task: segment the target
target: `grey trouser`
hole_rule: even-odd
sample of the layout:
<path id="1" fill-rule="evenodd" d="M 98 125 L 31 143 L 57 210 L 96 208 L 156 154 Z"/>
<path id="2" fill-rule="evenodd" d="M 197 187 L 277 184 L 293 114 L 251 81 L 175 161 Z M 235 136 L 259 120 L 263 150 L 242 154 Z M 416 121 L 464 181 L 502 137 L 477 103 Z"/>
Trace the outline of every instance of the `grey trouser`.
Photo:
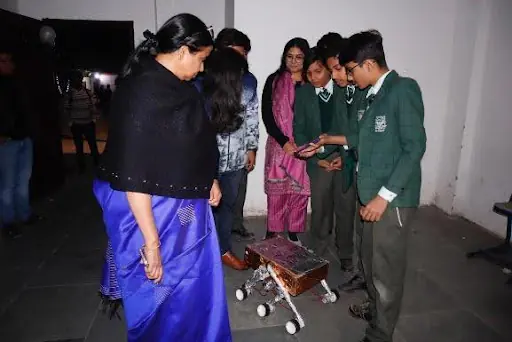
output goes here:
<path id="1" fill-rule="evenodd" d="M 320 256 L 324 255 L 330 241 L 330 232 L 333 226 L 333 219 L 335 219 L 334 227 L 336 238 L 337 254 L 340 259 L 349 259 L 353 258 L 354 250 L 354 217 L 356 201 L 355 196 L 355 186 L 351 186 L 344 194 L 342 187 L 343 179 L 339 171 L 328 172 L 319 167 L 310 177 L 311 189 L 311 205 L 312 209 L 311 226 L 310 232 L 311 236 L 311 243 L 310 247 Z"/>
<path id="2" fill-rule="evenodd" d="M 376 223 L 362 222 L 362 238 L 361 253 L 364 277 L 367 284 L 367 290 L 372 318 L 366 332 L 367 338 L 373 342 L 391 342 L 394 330 L 400 313 L 407 262 L 406 257 L 408 235 L 412 218 L 417 210 L 416 208 L 404 208 L 388 207 L 381 220 Z"/>

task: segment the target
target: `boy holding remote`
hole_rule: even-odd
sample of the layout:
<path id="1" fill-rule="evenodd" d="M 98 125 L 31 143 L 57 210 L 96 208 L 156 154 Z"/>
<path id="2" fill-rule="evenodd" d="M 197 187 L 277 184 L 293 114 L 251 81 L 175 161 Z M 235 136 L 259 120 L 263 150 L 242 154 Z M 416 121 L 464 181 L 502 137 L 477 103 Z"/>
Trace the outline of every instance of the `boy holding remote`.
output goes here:
<path id="1" fill-rule="evenodd" d="M 334 228 L 338 253 L 343 270 L 349 271 L 352 266 L 353 242 L 353 208 L 351 214 L 345 211 L 351 207 L 345 205 L 347 189 L 351 186 L 346 182 L 349 178 L 345 177 L 345 173 L 353 173 L 353 169 L 350 164 L 343 163 L 343 158 L 345 151 L 338 146 L 327 146 L 323 152 L 308 160 L 307 167 L 307 172 L 310 179 L 312 216 L 310 233 L 311 239 L 309 247 L 319 256 L 325 255 L 330 239 L 330 233 L 333 228 L 333 219 L 335 218 Z M 328 133 L 334 135 L 343 133 L 343 127 L 348 126 L 347 107 L 344 91 L 335 85 L 327 68 L 322 53 L 316 48 L 312 48 L 310 59 L 305 66 L 309 82 L 297 90 L 295 99 L 294 112 L 293 133 L 296 144 L 300 146 L 309 143 L 323 133 Z"/>

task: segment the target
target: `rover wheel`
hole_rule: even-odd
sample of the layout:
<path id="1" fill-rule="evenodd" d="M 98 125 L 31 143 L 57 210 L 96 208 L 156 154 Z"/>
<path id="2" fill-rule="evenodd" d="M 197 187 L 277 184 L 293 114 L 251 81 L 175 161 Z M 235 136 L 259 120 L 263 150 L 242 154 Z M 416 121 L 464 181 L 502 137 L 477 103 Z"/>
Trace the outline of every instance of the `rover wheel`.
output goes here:
<path id="1" fill-rule="evenodd" d="M 257 313 L 259 317 L 266 317 L 270 315 L 271 311 L 271 309 L 269 305 L 265 303 L 266 304 L 262 304 L 258 305 L 257 309 Z"/>
<path id="2" fill-rule="evenodd" d="M 297 320 L 293 319 L 289 321 L 288 321 L 285 326 L 287 332 L 291 335 L 293 335 L 300 331 L 300 326 Z"/>
<path id="3" fill-rule="evenodd" d="M 236 298 L 240 301 L 241 301 L 245 300 L 248 296 L 247 290 L 244 288 L 240 288 L 235 291 Z"/>

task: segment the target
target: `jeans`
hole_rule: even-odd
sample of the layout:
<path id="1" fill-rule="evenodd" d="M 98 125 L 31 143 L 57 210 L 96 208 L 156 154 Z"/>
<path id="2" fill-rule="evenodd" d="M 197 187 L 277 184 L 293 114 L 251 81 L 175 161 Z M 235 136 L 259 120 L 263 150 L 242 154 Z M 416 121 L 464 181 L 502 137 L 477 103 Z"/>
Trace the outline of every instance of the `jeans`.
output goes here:
<path id="1" fill-rule="evenodd" d="M 244 222 L 244 206 L 246 198 L 247 187 L 248 173 L 245 168 L 241 170 L 242 174 L 240 178 L 239 187 L 234 209 L 234 214 L 233 231 L 237 232 L 241 232 L 245 231 Z"/>
<path id="2" fill-rule="evenodd" d="M 231 233 L 233 226 L 235 213 L 234 213 L 236 201 L 240 185 L 244 170 L 240 168 L 240 170 L 222 173 L 219 178 L 219 183 L 222 193 L 221 201 L 218 207 L 213 210 L 220 247 L 221 255 L 231 251 Z"/>
<path id="3" fill-rule="evenodd" d="M 31 215 L 31 210 L 29 200 L 29 184 L 32 172 L 33 158 L 33 145 L 31 139 L 27 138 L 23 140 L 13 140 L 0 144 L 0 220 L 3 225 L 9 225 L 20 221 L 23 222 L 28 220 Z"/>

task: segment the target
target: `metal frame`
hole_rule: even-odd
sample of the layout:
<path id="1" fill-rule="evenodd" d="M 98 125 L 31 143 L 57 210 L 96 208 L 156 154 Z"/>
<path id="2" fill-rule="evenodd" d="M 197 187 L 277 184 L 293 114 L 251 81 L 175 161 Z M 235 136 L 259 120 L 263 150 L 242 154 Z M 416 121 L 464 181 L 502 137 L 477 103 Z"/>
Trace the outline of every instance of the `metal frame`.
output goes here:
<path id="1" fill-rule="evenodd" d="M 237 298 L 242 301 L 253 292 L 253 288 L 259 283 L 264 282 L 263 290 L 268 291 L 275 289 L 277 293 L 274 297 L 258 307 L 258 314 L 263 317 L 267 316 L 275 311 L 275 305 L 284 300 L 293 312 L 294 318 L 286 323 L 288 328 L 289 323 L 293 325 L 298 324 L 297 331 L 292 332 L 288 331 L 290 334 L 294 334 L 306 325 L 303 317 L 293 302 L 292 298 L 279 277 L 270 263 L 266 263 L 259 266 L 253 273 L 250 279 L 245 282 L 237 291 L 241 291 L 241 299 L 237 294 Z M 340 296 L 333 290 L 332 292 L 324 278 L 320 283 L 326 292 L 322 297 L 322 302 L 326 304 L 336 302 Z M 260 308 L 261 306 L 264 311 L 260 315 Z"/>
<path id="2" fill-rule="evenodd" d="M 512 213 L 505 211 L 501 209 L 495 204 L 493 208 L 494 212 L 507 217 L 507 225 L 506 236 L 504 240 L 501 244 L 493 247 L 480 249 L 472 252 L 467 253 L 467 258 L 481 257 L 501 267 L 511 268 L 511 261 L 506 258 L 507 255 L 512 255 L 512 247 L 511 243 L 512 231 Z M 512 285 L 512 276 L 507 282 L 507 284 Z M 512 202 L 512 194 L 509 199 L 509 202 Z"/>

